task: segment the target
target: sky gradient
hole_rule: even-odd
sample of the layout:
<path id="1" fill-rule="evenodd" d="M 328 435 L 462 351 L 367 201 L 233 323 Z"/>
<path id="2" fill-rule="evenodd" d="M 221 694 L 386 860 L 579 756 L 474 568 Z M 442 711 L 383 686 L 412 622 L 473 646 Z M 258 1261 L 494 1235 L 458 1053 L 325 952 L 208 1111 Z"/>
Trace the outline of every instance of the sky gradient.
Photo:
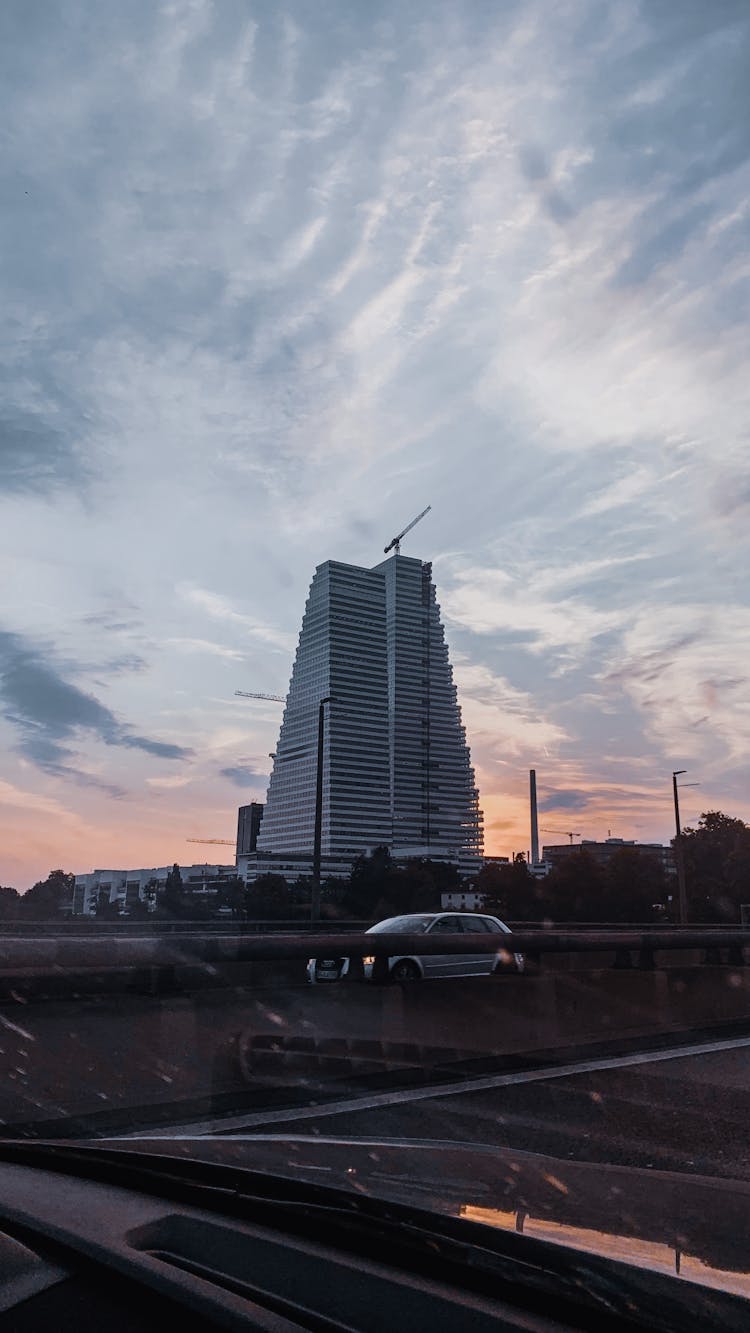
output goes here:
<path id="1" fill-rule="evenodd" d="M 127 5 L 9 0 L 0 9 L 2 234 L 0 380 L 0 882 L 23 889 L 58 864 L 74 871 L 201 860 L 188 836 L 234 837 L 238 803 L 263 798 L 281 708 L 234 698 L 234 688 L 285 693 L 310 578 L 327 557 L 374 566 L 391 536 L 429 502 L 434 509 L 404 543 L 404 553 L 432 560 L 485 816 L 487 851 L 528 848 L 528 767 L 537 767 L 543 827 L 662 842 L 672 835 L 671 769 L 686 768 L 685 820 L 713 807 L 748 819 L 750 676 L 750 375 L 750 12 L 745 0 L 391 3 L 134 0 Z"/>

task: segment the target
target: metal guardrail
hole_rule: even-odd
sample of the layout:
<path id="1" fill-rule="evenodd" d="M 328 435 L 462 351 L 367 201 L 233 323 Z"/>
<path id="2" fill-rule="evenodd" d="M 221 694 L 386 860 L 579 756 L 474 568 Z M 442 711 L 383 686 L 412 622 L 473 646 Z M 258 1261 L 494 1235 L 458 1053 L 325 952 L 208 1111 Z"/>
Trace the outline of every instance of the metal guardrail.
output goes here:
<path id="1" fill-rule="evenodd" d="M 684 924 L 667 921 L 638 922 L 618 921 L 613 922 L 601 921 L 586 922 L 574 921 L 553 921 L 548 919 L 541 921 L 519 921 L 503 918 L 506 924 L 514 931 L 545 931 L 600 932 L 609 931 L 616 932 L 639 931 L 643 932 L 707 930 L 724 932 L 744 928 L 741 922 L 706 923 L 696 922 Z"/>
<path id="2" fill-rule="evenodd" d="M 341 935 L 325 933 L 297 936 L 235 937 L 238 955 L 249 960 L 277 960 L 315 956 L 340 955 L 345 938 L 346 954 L 386 957 L 395 955 L 485 954 L 496 949 L 525 953 L 566 953 L 688 950 L 731 947 L 750 948 L 750 928 L 737 928 L 732 930 L 691 930 L 687 929 L 602 931 L 517 931 L 499 936 L 478 935 L 364 934 Z"/>
<path id="3" fill-rule="evenodd" d="M 613 953 L 621 959 L 619 966 L 628 966 L 627 955 L 638 954 L 642 966 L 653 966 L 654 955 L 659 952 L 704 950 L 720 957 L 723 950 L 732 950 L 738 964 L 744 961 L 743 951 L 750 948 L 750 929 L 669 929 L 664 930 L 572 931 L 516 931 L 502 935 L 453 935 L 337 933 L 219 934 L 174 933 L 168 936 L 48 937 L 35 939 L 6 937 L 0 940 L 0 973 L 25 966 L 57 972 L 79 967 L 104 969 L 169 965 L 199 961 L 218 965 L 222 963 L 281 961 L 314 957 L 369 956 L 380 958 L 396 955 L 485 954 L 499 950 L 524 953 L 536 959 L 545 954 L 582 954 Z"/>
<path id="4" fill-rule="evenodd" d="M 171 936 L 177 934 L 203 934 L 207 935 L 287 933 L 311 932 L 320 929 L 321 923 L 303 919 L 247 920 L 217 919 L 205 921 L 193 921 L 180 919 L 135 921 L 127 919 L 99 920 L 78 916 L 52 920 L 0 921 L 0 938 L 27 938 L 114 935 L 124 938 L 131 937 Z M 349 932 L 364 931 L 373 923 L 369 920 L 325 921 L 325 927 L 332 932 Z"/>
<path id="5" fill-rule="evenodd" d="M 127 919 L 99 920 L 78 916 L 52 920 L 0 921 L 0 940 L 4 937 L 34 938 L 39 937 L 116 935 L 123 938 L 197 934 L 201 935 L 310 934 L 324 930 L 330 934 L 364 932 L 374 923 L 370 920 L 329 920 L 313 922 L 308 919 L 253 919 L 245 920 L 219 919 L 193 921 L 180 919 L 135 921 Z M 506 923 L 515 931 L 545 933 L 566 931 L 577 932 L 649 932 L 710 930 L 724 933 L 743 928 L 735 923 L 721 923 L 684 925 L 660 922 L 615 922 L 517 921 L 506 919 Z M 462 915 L 473 915 L 467 908 Z M 455 913 L 461 909 L 445 909 Z"/>

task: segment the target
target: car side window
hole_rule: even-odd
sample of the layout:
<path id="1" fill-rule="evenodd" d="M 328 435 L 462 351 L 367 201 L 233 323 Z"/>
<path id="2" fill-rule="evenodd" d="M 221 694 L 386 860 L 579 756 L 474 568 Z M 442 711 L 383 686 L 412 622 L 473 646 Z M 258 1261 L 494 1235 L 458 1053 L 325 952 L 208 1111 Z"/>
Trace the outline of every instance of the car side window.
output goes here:
<path id="1" fill-rule="evenodd" d="M 489 925 L 484 918 L 473 916 L 465 916 L 460 919 L 464 933 L 485 934 L 489 931 Z"/>
<path id="2" fill-rule="evenodd" d="M 486 930 L 491 933 L 504 933 L 501 927 L 498 923 L 487 918 L 480 918 L 483 920 Z"/>
<path id="3" fill-rule="evenodd" d="M 442 917 L 435 921 L 430 928 L 429 933 L 433 933 L 454 934 L 461 933 L 461 923 L 459 918 Z"/>

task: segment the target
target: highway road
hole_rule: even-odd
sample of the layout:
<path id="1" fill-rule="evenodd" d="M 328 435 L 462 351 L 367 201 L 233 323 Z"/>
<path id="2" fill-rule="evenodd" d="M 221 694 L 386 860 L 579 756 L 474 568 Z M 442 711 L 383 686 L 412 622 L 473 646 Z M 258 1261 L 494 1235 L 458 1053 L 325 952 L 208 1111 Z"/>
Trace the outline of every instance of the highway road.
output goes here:
<path id="1" fill-rule="evenodd" d="M 442 1140 L 509 1147 L 565 1158 L 750 1178 L 747 1129 L 750 1118 L 750 1019 L 669 1032 L 596 1028 L 590 978 L 576 983 L 587 1002 L 578 1014 L 573 1007 L 551 1043 L 526 981 L 508 976 L 495 987 L 482 978 L 463 991 L 458 983 L 431 983 L 404 995 L 399 988 L 286 986 L 280 991 L 231 989 L 168 997 L 126 996 L 0 1005 L 0 1116 L 7 1134 L 33 1122 L 39 1135 L 132 1133 L 138 1126 L 165 1133 L 176 1124 L 182 1131 L 330 1135 Z M 503 1017 L 490 1049 L 476 1031 L 478 1006 L 489 995 Z M 616 978 L 619 1005 L 626 985 L 638 986 L 638 978 Z"/>
<path id="2" fill-rule="evenodd" d="M 434 1092 L 423 1088 L 349 1098 L 344 1103 L 328 1102 L 322 1112 L 283 1112 L 235 1120 L 236 1131 L 290 1133 L 363 1138 L 416 1139 L 508 1147 L 571 1160 L 600 1162 L 750 1180 L 747 1128 L 750 1118 L 750 1029 L 745 1034 L 645 1049 L 632 1042 L 629 1053 L 613 1056 L 568 1052 L 564 1063 L 523 1068 Z"/>

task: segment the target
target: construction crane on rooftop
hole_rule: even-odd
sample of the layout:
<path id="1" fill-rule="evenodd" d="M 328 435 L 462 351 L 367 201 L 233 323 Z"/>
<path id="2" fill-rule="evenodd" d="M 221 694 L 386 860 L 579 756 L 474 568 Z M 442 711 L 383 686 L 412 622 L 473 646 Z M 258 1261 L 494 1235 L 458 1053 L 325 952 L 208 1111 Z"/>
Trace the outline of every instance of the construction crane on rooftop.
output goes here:
<path id="1" fill-rule="evenodd" d="M 388 554 L 393 547 L 396 555 L 400 555 L 400 543 L 403 538 L 431 509 L 431 505 L 429 505 L 415 518 L 396 536 L 391 541 L 384 549 L 384 553 Z"/>
<path id="2" fill-rule="evenodd" d="M 566 831 L 548 828 L 543 828 L 539 830 L 542 832 L 558 834 L 568 836 L 570 840 L 571 846 L 574 838 L 580 838 L 582 835 L 578 832 Z"/>
<path id="3" fill-rule="evenodd" d="M 231 840 L 211 838 L 187 838 L 186 841 L 192 843 L 211 844 L 232 846 L 236 846 L 236 840 Z"/>
<path id="4" fill-rule="evenodd" d="M 285 697 L 274 694 L 255 692 L 249 692 L 237 689 L 234 692 L 235 696 L 252 699 L 257 699 L 278 702 L 285 702 Z"/>

